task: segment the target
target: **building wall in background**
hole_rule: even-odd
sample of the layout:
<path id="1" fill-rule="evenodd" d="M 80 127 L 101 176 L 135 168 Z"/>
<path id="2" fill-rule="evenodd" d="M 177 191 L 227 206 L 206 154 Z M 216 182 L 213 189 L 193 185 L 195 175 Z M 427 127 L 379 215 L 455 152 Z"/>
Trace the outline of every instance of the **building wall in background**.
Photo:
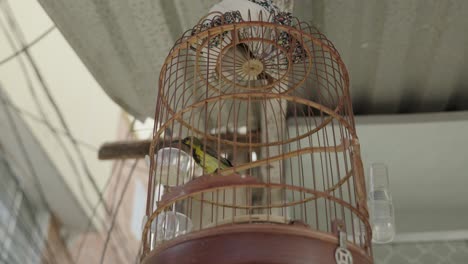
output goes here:
<path id="1" fill-rule="evenodd" d="M 105 186 L 103 190 L 105 202 L 111 210 L 111 214 L 95 221 L 103 222 L 103 226 L 102 230 L 90 230 L 75 235 L 67 245 L 76 264 L 95 263 L 99 263 L 102 256 L 110 226 L 115 215 L 115 224 L 110 234 L 104 263 L 134 263 L 139 255 L 140 244 L 144 212 L 146 204 L 146 197 L 148 170 L 149 169 L 143 160 L 139 160 L 135 168 L 132 173 L 132 168 L 136 160 L 117 160 L 113 161 L 99 161 L 102 162 L 107 162 L 112 164 L 111 176 Z M 128 140 L 135 139 L 135 133 L 129 133 L 130 122 L 126 115 L 121 115 L 120 123 L 117 135 L 117 140 Z"/>
<path id="2" fill-rule="evenodd" d="M 51 216 L 50 219 L 48 228 L 47 233 L 47 242 L 46 242 L 49 247 L 45 248 L 43 252 L 44 254 L 41 263 L 49 263 L 51 259 L 57 263 L 73 263 L 71 256 L 66 246 L 64 239 L 61 234 L 61 224 L 55 216 Z"/>
<path id="3" fill-rule="evenodd" d="M 45 246 L 46 233 L 47 219 L 48 214 L 33 204 L 24 192 L 17 175 L 13 173 L 0 143 L 0 242 L 0 263 L 9 263 L 13 264 L 28 263 L 41 263 L 41 259 Z"/>

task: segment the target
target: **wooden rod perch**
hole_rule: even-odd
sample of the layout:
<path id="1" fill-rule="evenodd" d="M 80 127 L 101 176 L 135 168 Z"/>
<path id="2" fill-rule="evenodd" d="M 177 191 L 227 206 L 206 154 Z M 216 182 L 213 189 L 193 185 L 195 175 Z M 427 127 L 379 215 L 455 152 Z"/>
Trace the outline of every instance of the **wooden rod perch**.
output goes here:
<path id="1" fill-rule="evenodd" d="M 98 158 L 101 160 L 124 159 L 133 159 L 142 158 L 149 153 L 150 146 L 151 144 L 151 140 L 140 140 L 136 141 L 121 141 L 105 143 L 99 148 L 98 154 Z"/>
<path id="2" fill-rule="evenodd" d="M 144 158 L 149 152 L 151 142 L 150 138 L 146 140 L 120 141 L 104 143 L 99 149 L 98 154 L 98 158 L 101 160 L 124 159 L 129 159 Z M 236 137 L 237 142 L 258 142 L 258 132 L 252 132 L 247 134 L 238 134 L 234 137 L 234 133 L 226 133 L 221 135 L 221 139 L 233 141 Z M 165 146 L 169 146 L 171 142 L 167 141 L 160 141 L 159 144 Z M 215 137 L 218 135 L 212 135 Z M 173 140 L 177 140 L 175 137 Z M 158 146 L 155 147 L 158 149 Z"/>

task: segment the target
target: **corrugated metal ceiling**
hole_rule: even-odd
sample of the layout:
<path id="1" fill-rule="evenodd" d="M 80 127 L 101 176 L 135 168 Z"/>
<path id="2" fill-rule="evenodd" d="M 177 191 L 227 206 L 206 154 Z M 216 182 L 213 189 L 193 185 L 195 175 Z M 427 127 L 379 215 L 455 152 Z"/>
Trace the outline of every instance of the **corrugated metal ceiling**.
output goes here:
<path id="1" fill-rule="evenodd" d="M 443 1 L 433 0 L 401 0 L 385 1 L 363 0 L 296 0 L 282 2 L 293 6 L 294 15 L 313 24 L 323 31 L 339 50 L 350 72 L 352 97 L 356 114 L 427 112 L 468 109 L 468 15 L 468 1 L 462 0 Z M 155 1 L 139 0 L 79 0 L 40 0 L 43 6 L 106 92 L 118 103 L 131 113 L 140 117 L 153 116 L 157 82 L 161 64 L 176 39 L 187 29 L 191 28 L 218 0 L 159 0 Z"/>
<path id="2" fill-rule="evenodd" d="M 427 112 L 450 110 L 468 109 L 468 77 L 466 73 L 468 69 L 468 1 L 460 0 L 449 1 L 427 0 L 402 0 L 382 1 L 362 0 L 340 1 L 313 0 L 315 1 L 295 0 L 294 14 L 305 21 L 310 21 L 322 31 L 334 42 L 349 70 L 352 84 L 352 97 L 355 105 L 354 109 L 359 114 Z"/>

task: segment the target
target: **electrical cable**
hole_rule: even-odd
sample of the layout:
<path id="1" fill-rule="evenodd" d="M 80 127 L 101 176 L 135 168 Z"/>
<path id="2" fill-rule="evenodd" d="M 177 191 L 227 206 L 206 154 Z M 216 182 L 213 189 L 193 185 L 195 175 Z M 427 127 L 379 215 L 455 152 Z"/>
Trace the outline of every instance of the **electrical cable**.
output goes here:
<path id="1" fill-rule="evenodd" d="M 16 106 L 10 101 L 2 96 L 3 102 L 4 105 L 9 107 L 10 109 L 14 110 L 19 113 L 23 114 L 27 113 L 26 114 L 34 120 L 42 123 L 49 127 L 52 133 L 57 134 L 58 129 L 52 127 L 48 121 L 40 118 L 34 115 L 23 110 Z M 81 143 L 82 142 L 76 139 L 75 140 L 79 143 Z M 63 133 L 66 135 L 65 136 L 69 137 L 70 135 Z M 102 218 L 101 217 L 101 222 L 105 221 Z M 119 231 L 119 228 L 117 228 L 116 231 Z"/>
<path id="2" fill-rule="evenodd" d="M 33 183 L 39 194 L 41 201 L 49 212 L 51 212 L 50 206 L 47 201 L 41 183 L 32 163 L 30 156 L 29 156 L 20 133 L 13 118 L 12 114 L 7 107 L 5 113 L 6 111 L 7 118 L 19 147 L 28 166 L 31 174 L 33 178 Z M 47 242 L 46 243 L 47 250 L 51 252 L 50 248 Z M 0 97 L 0 101 L 4 102 L 4 98 Z M 55 259 L 53 263 L 57 263 Z"/>
<path id="3" fill-rule="evenodd" d="M 103 201 L 103 197 L 87 165 L 83 155 L 81 151 L 78 147 L 78 143 L 74 137 L 73 137 L 61 111 L 50 93 L 50 90 L 45 81 L 35 61 L 27 49 L 23 51 L 28 59 L 36 75 L 36 76 L 45 92 L 50 103 L 53 107 L 62 125 L 65 130 L 66 135 L 70 138 L 72 144 L 81 162 L 83 168 L 97 194 L 99 198 L 99 201 Z M 8 19 L 10 26 L 12 30 L 16 35 L 17 40 L 24 48 L 24 35 L 19 27 L 17 22 L 9 5 L 7 0 L 5 0 L 4 12 Z M 75 172 L 79 174 L 77 167 L 69 154 L 65 156 L 67 156 L 70 163 Z M 107 203 L 103 203 L 105 211 L 109 216 L 111 213 L 110 209 L 111 208 L 107 207 Z M 85 195 L 85 200 L 90 208 L 91 209 L 93 207 L 91 203 Z M 85 193 L 83 184 L 79 180 L 79 185 L 82 190 L 82 193 Z M 121 227 L 117 226 L 116 231 L 120 234 L 120 228 Z M 63 146 L 64 151 L 68 152 L 68 150 Z M 104 219 L 100 218 L 100 222 L 104 222 Z M 62 138 L 58 138 L 59 144 Z M 128 252 L 126 252 L 127 256 L 128 258 Z"/>
<path id="4" fill-rule="evenodd" d="M 46 123 L 46 127 L 53 133 L 53 129 L 50 123 L 47 119 L 44 108 L 38 100 L 38 96 L 35 91 L 31 77 L 30 77 L 22 58 L 18 56 L 18 62 L 20 63 L 20 67 L 32 97 L 40 114 Z M 57 136 L 57 141 L 64 153 L 66 159 L 77 176 L 81 175 L 80 174 L 78 166 L 74 160 L 70 151 L 66 148 L 65 143 L 62 138 Z M 17 49 L 15 42 L 9 34 L 6 27 L 0 19 L 0 25 L 12 48 L 13 49 Z M 84 184 L 81 178 L 82 177 L 78 177 L 78 182 L 81 193 L 85 194 L 85 189 Z M 91 202 L 87 196 L 83 196 L 84 200 L 90 208 L 91 206 Z M 12 12 L 3 8 L 4 13 Z M 10 22 L 10 25 L 12 28 L 16 26 Z M 5 14 L 6 16 L 10 18 L 9 14 Z"/>
<path id="5" fill-rule="evenodd" d="M 63 142 L 62 138 L 57 135 L 52 127 L 45 114 L 42 106 L 38 100 L 33 86 L 32 81 L 26 69 L 26 67 L 21 57 L 17 57 L 20 63 L 21 69 L 26 80 L 31 94 L 34 101 L 38 109 L 44 120 L 46 125 L 49 129 L 56 137 L 57 141 L 64 152 L 64 153 L 67 160 L 78 177 L 78 185 L 81 189 L 81 193 L 86 194 L 84 184 L 81 177 L 79 177 L 80 173 L 79 172 L 78 167 L 71 154 L 66 147 L 64 142 Z M 5 25 L 3 23 L 0 19 L 0 24 L 5 35 L 9 41 L 12 48 L 17 49 L 14 42 L 9 35 Z M 86 195 L 84 199 L 88 206 L 91 208 L 91 202 Z M 8 102 L 9 105 L 13 105 L 10 101 L 4 98 L 3 102 Z M 105 220 L 100 219 L 102 223 Z M 65 136 L 70 136 L 69 134 Z"/>
<path id="6" fill-rule="evenodd" d="M 8 100 L 2 96 L 2 100 L 4 105 L 7 106 L 13 106 L 13 104 Z M 50 124 L 47 120 L 41 119 L 31 114 L 28 115 L 33 116 L 34 116 L 35 120 L 40 120 L 47 125 L 48 125 L 49 128 L 51 128 Z M 18 112 L 24 113 L 26 111 L 18 111 L 18 107 L 10 107 L 10 109 L 12 109 Z M 3 29 L 6 34 L 7 32 L 7 31 L 2 22 L 2 29 Z M 26 78 L 30 77 L 26 75 L 27 73 L 25 69 L 23 68 L 25 75 Z M 52 129 L 54 128 L 50 129 L 52 132 L 56 133 L 57 129 Z M 72 135 L 68 134 L 64 134 L 69 137 Z M 33 83 L 30 81 L 29 79 L 29 83 Z M 52 252 L 50 249 L 49 252 Z M 79 141 L 75 139 L 77 142 Z M 102 219 L 99 220 L 103 221 Z M 34 98 L 36 97 L 34 96 L 33 96 Z M 11 41 L 10 43 L 12 43 Z M 60 140 L 59 138 L 58 140 Z M 117 230 L 119 230 L 118 228 Z"/>
<path id="7" fill-rule="evenodd" d="M 121 238 L 126 238 L 125 234 L 123 234 L 123 232 L 119 227 L 119 225 L 117 225 L 114 231 L 115 233 L 115 237 L 118 237 L 122 241 L 126 240 Z M 123 174 L 123 170 L 126 166 L 125 165 L 126 162 L 124 161 L 120 163 L 122 164 L 121 165 L 119 173 L 117 174 L 118 178 L 119 181 L 120 177 L 121 179 Z M 109 199 L 109 201 L 113 201 L 118 199 L 114 198 L 117 197 L 117 190 L 118 182 L 113 192 L 109 193 L 115 195 L 113 199 Z M 129 260 L 131 259 L 132 253 L 131 254 L 128 250 L 128 248 L 124 248 L 127 258 L 130 257 Z M 111 206 L 112 209 L 113 207 L 113 211 L 111 212 L 115 212 L 115 209 L 116 211 L 118 207 L 117 205 L 115 206 Z"/>
<path id="8" fill-rule="evenodd" d="M 56 26 L 54 25 L 50 27 L 37 37 L 26 45 L 26 46 L 21 49 L 16 51 L 12 54 L 0 60 L 0 67 L 18 56 L 26 50 L 31 48 L 39 42 L 46 37 L 52 32 L 56 29 Z"/>
<path id="9" fill-rule="evenodd" d="M 126 160 L 123 160 L 115 164 L 114 169 L 115 169 L 119 170 L 118 171 L 115 175 L 114 170 L 109 178 L 106 182 L 101 192 L 105 194 L 105 192 L 109 186 L 111 181 L 113 178 L 122 174 L 124 166 Z M 84 233 L 88 233 L 92 226 L 92 220 L 96 217 L 97 209 L 99 206 L 103 201 L 99 200 L 94 206 L 92 211 L 91 216 L 87 224 L 86 230 Z M 74 259 L 78 262 L 82 252 L 83 247 L 88 237 L 85 237 L 81 242 L 78 248 L 76 256 Z M 129 128 L 127 134 L 125 138 L 128 138 L 131 133 L 132 130 L 136 121 L 135 117 L 131 123 L 130 122 Z M 120 168 L 119 165 L 116 165 L 120 163 Z M 118 166 L 119 168 L 117 169 Z"/>
<path id="10" fill-rule="evenodd" d="M 24 210 L 31 221 L 35 222 L 35 219 L 33 211 L 30 206 L 30 202 L 26 196 L 25 197 L 24 191 L 20 186 L 18 180 L 14 174 L 11 170 L 7 160 L 3 157 L 1 157 L 1 162 L 5 167 L 9 176 L 10 174 L 15 184 L 15 192 L 12 196 L 17 196 L 19 192 L 22 200 L 17 210 L 19 211 L 13 214 L 16 214 L 9 217 L 14 217 L 15 225 L 16 225 L 14 233 L 20 231 L 29 243 L 26 245 L 22 245 L 28 247 L 23 250 L 19 250 L 15 247 L 16 256 L 18 252 L 26 252 L 30 250 L 34 251 L 35 256 L 40 257 L 47 263 L 51 262 L 46 258 L 45 253 L 39 246 L 41 242 L 45 239 L 40 233 L 38 223 L 28 223 L 20 217 L 21 210 Z M 3 199 L 2 202 L 5 207 L 6 203 L 11 202 L 11 206 L 6 206 L 8 212 L 15 212 L 14 201 L 15 197 L 13 197 L 8 200 Z M 7 238 L 3 237 L 2 240 L 4 247 Z M 6 249 L 3 247 L 0 252 L 5 252 Z M 10 238 L 13 244 L 14 239 L 11 236 Z M 0 156 L 4 156 L 3 155 L 0 151 Z"/>
<path id="11" fill-rule="evenodd" d="M 35 95 L 34 90 L 32 86 L 32 82 L 30 79 L 25 67 L 23 67 L 24 77 L 27 79 L 33 99 L 35 99 L 38 108 L 43 117 L 43 122 L 48 126 L 51 131 L 56 134 L 57 129 L 52 127 L 46 117 L 42 108 Z M 57 137 L 58 141 L 61 145 L 62 149 L 64 150 L 70 164 L 77 175 L 80 175 L 76 165 L 67 149 L 64 145 L 60 137 Z M 7 13 L 7 15 L 10 19 L 10 26 L 16 28 L 16 22 L 12 19 L 14 19 L 11 9 L 4 9 L 4 12 L 11 13 L 9 17 Z M 64 132 L 65 136 L 71 139 L 72 142 L 76 140 L 76 143 L 81 143 L 77 139 L 72 137 L 68 132 Z M 85 200 L 90 208 L 92 208 L 91 202 L 90 202 L 85 195 Z M 83 183 L 79 182 L 82 193 L 85 193 Z M 7 37 L 9 36 L 6 27 L 4 30 Z M 14 42 L 11 40 L 10 42 L 13 48 L 15 48 Z M 121 232 L 119 227 L 115 230 L 118 232 Z M 102 222 L 105 221 L 102 219 L 98 219 Z M 19 35 L 18 38 L 21 38 L 21 35 Z M 110 214 L 109 210 L 107 213 Z"/>
<path id="12" fill-rule="evenodd" d="M 90 148 L 89 144 L 85 144 L 74 137 L 73 137 L 63 116 L 55 101 L 50 93 L 48 88 L 42 75 L 34 60 L 28 50 L 31 46 L 38 42 L 55 29 L 55 25 L 47 30 L 31 43 L 25 44 L 24 38 L 21 31 L 18 27 L 11 10 L 5 8 L 4 11 L 7 15 L 11 26 L 14 31 L 19 42 L 21 42 L 22 48 L 7 58 L 1 60 L 0 66 L 13 58 L 18 56 L 20 53 L 24 53 L 29 61 L 50 102 L 59 118 L 61 123 L 65 130 L 63 132 L 54 127 L 50 130 L 55 132 L 59 131 L 66 135 L 72 142 L 86 172 L 88 177 L 96 190 L 96 185 L 92 177 L 84 159 L 76 144 L 85 145 Z M 51 124 L 45 118 L 41 119 L 32 114 L 13 106 L 11 108 L 15 110 L 19 113 L 29 115 L 33 120 L 49 125 Z M 110 233 L 115 227 L 117 232 L 119 230 L 119 226 L 115 224 L 115 220 L 108 233 L 110 237 Z M 98 189 L 97 192 L 100 197 L 98 203 L 103 202 L 102 191 L 101 193 Z M 109 242 L 109 238 L 106 238 L 106 249 Z M 116 211 L 120 209 L 121 200 L 117 207 Z M 4 101 L 4 103 L 11 105 L 12 102 Z M 122 193 L 123 196 L 126 193 Z M 105 202 L 103 206 L 106 206 Z"/>
<path id="13" fill-rule="evenodd" d="M 107 233 L 103 251 L 101 254 L 100 262 L 99 263 L 103 264 L 105 259 L 107 249 L 112 231 L 115 225 L 116 219 L 124 197 L 129 185 L 130 180 L 137 165 L 139 160 L 137 158 L 134 163 L 126 180 L 125 185 L 120 198 L 118 202 L 116 211 L 114 213 L 113 217 L 111 221 L 111 225 Z"/>
<path id="14" fill-rule="evenodd" d="M 25 117 L 29 118 L 31 120 L 44 125 L 50 127 L 50 131 L 55 134 L 64 136 L 69 137 L 69 135 L 64 131 L 58 128 L 51 125 L 45 120 L 28 111 L 21 108 L 16 105 L 12 102 L 8 100 L 6 100 L 6 102 L 7 106 L 14 110 L 18 113 Z M 98 148 L 89 143 L 88 143 L 81 139 L 75 138 L 78 144 L 91 151 L 97 152 Z"/>
<path id="15" fill-rule="evenodd" d="M 103 198 L 99 191 L 99 188 L 88 166 L 83 154 L 74 138 L 70 129 L 61 110 L 52 95 L 50 89 L 45 80 L 35 60 L 30 53 L 28 49 L 24 49 L 24 53 L 26 57 L 30 63 L 39 82 L 49 102 L 57 116 L 64 130 L 68 134 L 74 149 L 83 168 L 87 177 L 100 200 L 104 199 Z M 9 1 L 5 0 L 3 6 L 3 10 L 7 18 L 11 28 L 18 41 L 21 45 L 23 49 L 26 45 L 23 32 L 19 26 L 9 4 Z M 104 202 L 105 209 L 107 213 L 111 212 Z"/>
<path id="16" fill-rule="evenodd" d="M 85 238 L 81 239 L 79 246 L 78 244 L 77 252 L 74 258 L 76 263 L 78 263 L 80 258 L 82 255 L 82 251 L 87 240 L 89 238 L 88 233 L 91 229 L 94 218 L 97 217 L 97 210 L 101 204 L 101 201 L 97 201 L 93 208 L 91 212 L 91 216 L 90 216 L 84 232 L 83 231 L 84 237 Z M 106 182 L 102 190 L 103 194 L 106 191 L 111 181 L 113 173 Z"/>
<path id="17" fill-rule="evenodd" d="M 94 206 L 92 215 L 88 226 L 90 227 L 91 222 L 96 216 L 96 210 L 101 201 L 97 201 L 99 202 Z M 0 99 L 4 100 L 3 101 L 3 105 L 6 107 L 13 105 L 10 103 L 12 102 L 7 102 L 5 97 L 1 96 L 0 95 Z M 104 185 L 103 191 L 105 191 L 110 180 L 110 177 L 107 183 L 105 187 Z M 119 226 L 116 226 L 116 229 L 113 230 L 117 231 L 119 230 Z M 132 128 L 135 121 L 135 120 L 134 120 L 131 125 Z M 128 133 L 127 136 L 130 134 L 131 128 L 130 128 Z M 122 161 L 121 166 L 122 164 L 121 168 L 125 167 L 124 166 Z M 81 244 L 80 247 L 79 251 L 81 251 L 81 248 L 83 244 Z M 132 255 L 127 252 L 127 256 Z M 104 221 L 102 218 L 99 220 Z M 11 107 L 8 108 L 11 109 Z M 90 229 L 89 227 L 88 230 Z M 122 249 L 121 247 L 120 250 Z M 120 174 L 119 172 L 118 174 Z M 77 259 L 78 261 L 78 258 Z"/>
<path id="18" fill-rule="evenodd" d="M 124 168 L 128 168 L 132 166 L 127 166 L 127 162 L 123 161 L 124 162 L 121 162 L 122 167 L 120 168 L 120 172 L 117 174 L 118 178 L 113 192 L 109 194 L 114 195 L 118 193 L 118 188 L 120 184 L 120 180 L 122 177 L 122 171 Z M 136 117 L 135 119 L 134 117 L 129 126 L 126 137 L 127 139 L 135 137 L 136 136 L 132 133 L 131 133 L 137 123 Z M 123 237 L 127 238 L 127 237 L 119 227 L 119 225 L 117 225 L 115 229 L 115 233 L 114 237 Z M 110 205 L 112 212 L 115 212 L 119 206 L 115 203 L 112 205 Z M 127 256 L 131 256 L 133 254 L 128 252 L 128 248 L 125 247 L 124 250 L 126 250 Z M 114 197 L 108 200 L 112 201 L 116 201 L 118 200 Z M 135 172 L 138 171 L 139 167 L 138 166 L 135 168 Z M 129 260 L 131 263 L 131 258 Z M 145 171 L 146 175 L 147 171 Z"/>
<path id="19" fill-rule="evenodd" d="M 112 213 L 116 210 L 117 206 L 117 198 L 116 200 L 118 186 L 120 185 L 120 180 L 121 180 L 123 175 L 122 172 L 122 171 L 125 166 L 125 162 L 122 162 L 121 165 L 120 172 L 116 175 L 117 179 L 116 178 L 115 184 L 114 191 L 110 193 L 111 196 L 109 200 L 112 201 L 114 201 L 114 204 L 111 204 L 111 211 Z"/>

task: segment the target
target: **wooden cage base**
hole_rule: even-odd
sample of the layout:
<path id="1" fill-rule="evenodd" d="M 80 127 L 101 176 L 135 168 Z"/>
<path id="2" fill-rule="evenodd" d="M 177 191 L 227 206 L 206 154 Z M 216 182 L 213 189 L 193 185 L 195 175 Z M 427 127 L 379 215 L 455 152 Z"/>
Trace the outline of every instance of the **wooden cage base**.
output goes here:
<path id="1" fill-rule="evenodd" d="M 249 224 L 221 226 L 192 233 L 165 243 L 146 256 L 143 260 L 142 264 L 190 263 L 194 264 L 199 263 L 248 264 L 252 263 L 263 264 L 312 264 L 319 263 L 324 264 L 331 263 L 335 264 L 335 251 L 338 245 L 337 237 L 328 234 L 314 231 L 302 226 L 271 224 Z M 353 256 L 353 264 L 373 264 L 372 258 L 362 249 L 348 242 L 347 246 Z"/>

